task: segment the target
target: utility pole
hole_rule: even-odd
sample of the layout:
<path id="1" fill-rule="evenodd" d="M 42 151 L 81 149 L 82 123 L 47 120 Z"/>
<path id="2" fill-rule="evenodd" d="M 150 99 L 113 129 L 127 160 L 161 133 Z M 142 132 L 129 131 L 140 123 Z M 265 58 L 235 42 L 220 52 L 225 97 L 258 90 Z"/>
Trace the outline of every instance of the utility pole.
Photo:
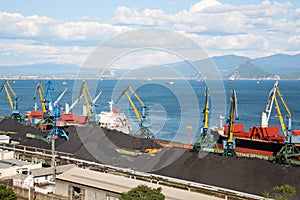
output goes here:
<path id="1" fill-rule="evenodd" d="M 190 139 L 190 132 L 192 128 L 193 127 L 189 125 L 187 126 L 188 134 L 188 150 L 191 150 Z"/>
<path id="2" fill-rule="evenodd" d="M 55 142 L 56 136 L 54 133 L 51 138 L 51 143 L 52 147 L 51 150 L 52 156 L 51 163 L 52 179 L 53 183 L 55 181 L 56 171 L 56 157 L 55 146 Z"/>

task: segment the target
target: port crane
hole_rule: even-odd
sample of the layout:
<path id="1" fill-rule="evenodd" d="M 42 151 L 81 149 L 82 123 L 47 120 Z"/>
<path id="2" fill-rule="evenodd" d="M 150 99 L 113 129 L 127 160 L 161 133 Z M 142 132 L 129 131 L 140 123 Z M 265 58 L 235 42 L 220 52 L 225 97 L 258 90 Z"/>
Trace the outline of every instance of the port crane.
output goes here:
<path id="1" fill-rule="evenodd" d="M 96 105 L 96 102 L 99 98 L 102 93 L 102 91 L 100 91 L 98 95 L 93 99 L 91 95 L 88 87 L 86 81 L 82 81 L 84 82 L 82 83 L 78 100 L 78 103 L 82 97 L 82 96 L 84 97 L 85 107 L 87 113 L 87 117 L 93 121 L 97 120 L 96 119 L 95 115 L 96 113 L 95 109 Z"/>
<path id="2" fill-rule="evenodd" d="M 20 123 L 24 124 L 25 122 L 23 117 L 21 117 L 18 107 L 18 101 L 19 101 L 18 97 L 10 84 L 8 80 L 5 80 L 5 81 L 1 89 L 0 88 L 0 92 L 4 89 L 6 93 L 7 97 L 8 100 L 11 108 L 11 114 L 10 118 L 15 120 L 19 122 Z"/>
<path id="3" fill-rule="evenodd" d="M 52 156 L 51 163 L 52 177 L 52 181 L 55 181 L 56 167 L 56 162 L 55 164 L 56 159 L 55 146 L 55 140 L 58 136 L 68 141 L 69 141 L 69 138 L 67 134 L 64 129 L 64 128 L 66 124 L 65 122 L 60 120 L 60 111 L 65 109 L 58 104 L 58 103 L 66 92 L 67 88 L 61 93 L 55 101 L 53 100 L 52 91 L 54 90 L 52 86 L 52 82 L 48 80 L 47 87 L 47 88 L 44 100 L 48 113 L 49 114 L 50 112 L 52 116 L 53 114 L 53 126 L 51 130 L 48 134 L 45 141 L 50 142 L 51 139 L 51 148 Z"/>
<path id="4" fill-rule="evenodd" d="M 279 89 L 278 85 L 278 81 L 276 81 L 274 85 L 269 94 L 268 101 L 267 99 L 267 104 L 265 109 L 262 113 L 262 118 L 261 127 L 266 128 L 264 127 L 268 127 L 268 124 L 273 106 L 274 102 L 275 102 L 275 106 L 277 113 L 277 115 L 279 118 L 282 130 L 285 137 L 287 134 L 287 130 L 281 113 L 278 101 L 276 95 L 278 95 L 286 110 L 288 119 L 290 120 L 292 119 L 292 115 L 290 110 L 287 105 L 284 99 L 282 94 Z"/>
<path id="5" fill-rule="evenodd" d="M 64 129 L 64 128 L 66 124 L 65 122 L 60 120 L 60 111 L 64 109 L 64 108 L 59 105 L 57 100 L 51 105 L 53 106 L 54 116 L 53 114 L 54 120 L 53 118 L 54 125 L 52 129 L 48 134 L 46 138 L 46 141 L 49 142 L 49 141 L 53 135 L 56 135 L 61 137 L 68 141 L 69 139 L 69 138 Z M 59 99 L 63 96 L 66 91 L 65 89 L 61 94 L 60 93 Z"/>
<path id="6" fill-rule="evenodd" d="M 276 81 L 270 93 L 267 105 L 268 110 L 264 110 L 262 117 L 262 123 L 264 122 L 264 125 L 268 125 L 269 115 L 271 113 L 273 102 L 275 103 L 275 108 L 277 112 L 277 116 L 279 119 L 282 131 L 286 139 L 285 140 L 285 144 L 281 149 L 278 153 L 277 151 L 274 161 L 283 164 L 291 164 L 293 158 L 299 157 L 300 155 L 300 151 L 298 147 L 295 145 L 300 143 L 299 136 L 293 136 L 292 131 L 292 114 L 284 99 L 282 94 L 279 89 L 278 85 L 278 81 Z M 277 94 L 280 99 L 285 109 L 286 113 L 287 125 L 286 124 L 280 108 L 279 101 L 277 98 Z M 267 117 L 265 119 L 267 120 L 263 121 L 264 113 L 268 113 Z"/>
<path id="7" fill-rule="evenodd" d="M 54 123 L 53 121 L 53 117 L 51 117 L 51 113 L 53 109 L 52 102 L 53 104 L 52 94 L 52 90 L 53 90 L 51 81 L 48 81 L 46 85 L 46 92 L 45 90 L 41 81 L 37 84 L 34 98 L 35 101 L 37 98 L 37 93 L 39 94 L 39 98 L 40 100 L 43 113 L 43 119 L 38 121 L 37 127 L 38 127 L 43 130 L 44 129 L 49 129 L 51 126 L 52 128 Z M 36 104 L 35 102 L 35 107 L 37 107 Z M 34 123 L 35 122 L 31 123 L 34 124 Z M 50 100 L 49 98 L 50 96 Z"/>
<path id="8" fill-rule="evenodd" d="M 34 99 L 35 101 L 37 94 L 36 94 L 38 91 L 39 95 L 39 96 L 41 104 L 42 109 L 44 114 L 48 113 L 47 112 L 47 110 L 45 104 L 45 100 L 43 94 L 44 96 L 44 88 L 42 82 L 40 81 L 37 85 L 35 92 Z"/>
<path id="9" fill-rule="evenodd" d="M 36 93 L 38 92 L 41 105 L 43 112 L 43 119 L 38 122 L 38 127 L 42 129 L 48 129 L 54 127 L 56 122 L 55 119 L 55 115 L 58 115 L 54 112 L 57 112 L 56 107 L 63 96 L 66 93 L 67 89 L 64 90 L 54 102 L 52 91 L 53 92 L 54 88 L 53 90 L 52 82 L 49 80 L 46 85 L 46 91 L 44 88 L 42 82 L 39 82 L 37 85 L 35 94 L 34 98 L 35 100 L 37 95 Z"/>
<path id="10" fill-rule="evenodd" d="M 70 105 L 66 103 L 65 106 L 65 114 L 69 114 L 72 110 L 77 104 L 83 96 L 83 94 L 82 94 Z"/>
<path id="11" fill-rule="evenodd" d="M 208 87 L 206 87 L 205 90 L 205 107 L 203 111 L 202 111 L 204 119 L 203 120 L 203 125 L 200 130 L 201 135 L 200 136 L 193 146 L 193 151 L 195 151 L 199 152 L 203 150 L 203 148 L 209 145 L 214 145 L 215 143 L 213 140 L 212 136 L 209 134 L 208 135 L 209 123 L 209 118 L 210 100 L 210 96 Z"/>
<path id="12" fill-rule="evenodd" d="M 131 86 L 128 86 L 120 95 L 116 101 L 115 103 L 117 104 L 123 95 L 126 95 L 127 98 L 137 118 L 139 122 L 139 132 L 137 135 L 151 139 L 155 139 L 155 137 L 153 133 L 149 130 L 150 125 L 148 117 L 149 107 L 150 106 L 146 106 L 144 103 L 133 89 Z M 128 91 L 129 91 L 133 94 L 140 104 L 140 113 L 138 110 L 131 97 L 130 96 Z"/>
<path id="13" fill-rule="evenodd" d="M 292 114 L 284 99 L 282 94 L 279 89 L 278 85 L 278 81 L 276 81 L 273 87 L 270 92 L 267 103 L 266 109 L 263 111 L 262 116 L 262 122 L 261 126 L 264 128 L 268 127 L 268 124 L 273 105 L 275 102 L 275 108 L 277 112 L 277 116 L 279 119 L 281 128 L 284 135 L 286 137 L 289 135 L 291 135 L 291 125 Z M 280 108 L 279 101 L 277 98 L 278 95 L 282 103 L 283 104 L 287 114 L 286 117 L 288 121 L 288 126 L 286 126 L 282 113 Z"/>
<path id="14" fill-rule="evenodd" d="M 238 115 L 237 106 L 237 101 L 236 92 L 237 91 L 233 90 L 231 91 L 232 95 L 230 100 L 231 100 L 230 114 L 228 120 L 229 123 L 228 138 L 227 140 L 223 140 L 223 145 L 224 151 L 223 155 L 227 156 L 227 157 L 236 155 L 235 148 L 235 140 L 233 136 L 234 121 L 239 119 Z"/>

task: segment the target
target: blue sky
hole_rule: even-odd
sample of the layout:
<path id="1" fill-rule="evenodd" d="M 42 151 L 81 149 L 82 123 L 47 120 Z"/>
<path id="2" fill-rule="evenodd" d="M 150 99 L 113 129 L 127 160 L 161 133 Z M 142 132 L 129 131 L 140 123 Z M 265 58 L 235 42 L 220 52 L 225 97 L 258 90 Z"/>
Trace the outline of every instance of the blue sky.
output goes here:
<path id="1" fill-rule="evenodd" d="M 177 31 L 192 39 L 205 49 L 209 56 L 233 54 L 254 58 L 266 56 L 278 53 L 295 54 L 300 53 L 300 1 L 283 1 L 233 0 L 229 1 L 215 0 L 189 0 L 185 1 L 179 0 L 122 0 L 100 1 L 94 0 L 78 1 L 70 0 L 60 1 L 56 0 L 48 1 L 29 0 L 25 1 L 15 0 L 6 0 L 1 2 L 0 15 L 0 65 L 17 65 L 41 62 L 48 62 L 82 64 L 86 58 L 99 44 L 115 35 L 128 31 L 146 27 L 159 27 Z"/>

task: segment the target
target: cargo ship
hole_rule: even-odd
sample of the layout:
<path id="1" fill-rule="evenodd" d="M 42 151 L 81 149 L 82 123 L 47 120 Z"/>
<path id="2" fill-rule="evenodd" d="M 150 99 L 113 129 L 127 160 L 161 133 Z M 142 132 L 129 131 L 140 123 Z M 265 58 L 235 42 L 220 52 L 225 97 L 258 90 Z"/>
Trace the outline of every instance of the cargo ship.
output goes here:
<path id="1" fill-rule="evenodd" d="M 130 134 L 132 130 L 132 126 L 128 124 L 127 119 L 125 113 L 120 113 L 118 109 L 116 108 L 113 109 L 113 101 L 109 101 L 110 111 L 101 111 L 101 113 L 97 115 L 98 120 L 99 119 L 98 123 L 100 127 L 112 130 L 116 130 L 127 134 Z"/>
<path id="2" fill-rule="evenodd" d="M 233 134 L 235 141 L 235 150 L 239 152 L 246 153 L 261 155 L 266 156 L 274 156 L 283 148 L 286 143 L 286 137 L 281 135 L 280 136 L 280 131 L 279 126 L 262 127 L 260 126 L 254 127 L 250 127 L 248 133 L 244 129 L 244 124 L 234 124 Z M 217 140 L 217 144 L 218 148 L 223 149 L 223 141 L 228 139 L 228 124 L 223 127 L 212 127 L 211 132 Z M 300 136 L 300 130 L 293 130 L 292 135 L 296 137 Z M 300 147 L 297 143 L 296 145 Z"/>
<path id="3" fill-rule="evenodd" d="M 267 101 L 267 105 L 265 109 L 262 113 L 261 124 L 260 126 L 250 127 L 248 132 L 244 130 L 244 124 L 238 124 L 234 122 L 235 118 L 238 119 L 236 106 L 236 96 L 231 97 L 231 109 L 229 119 L 229 124 L 226 124 L 223 128 L 221 124 L 219 128 L 212 128 L 212 133 L 217 139 L 217 144 L 218 148 L 223 148 L 225 152 L 228 150 L 227 146 L 229 142 L 232 147 L 230 148 L 235 151 L 266 156 L 274 156 L 278 157 L 280 151 L 285 158 L 290 157 L 295 157 L 300 160 L 300 140 L 300 130 L 292 130 L 291 123 L 292 115 L 278 87 L 278 81 L 276 81 L 273 88 L 271 90 Z M 276 116 L 279 118 L 280 126 L 269 126 L 268 122 L 272 111 L 273 104 L 274 104 L 277 112 Z M 285 109 L 288 123 L 286 124 L 282 116 L 282 114 L 277 96 L 279 97 Z M 283 151 L 284 147 L 286 150 Z M 280 130 L 281 127 L 282 133 Z"/>

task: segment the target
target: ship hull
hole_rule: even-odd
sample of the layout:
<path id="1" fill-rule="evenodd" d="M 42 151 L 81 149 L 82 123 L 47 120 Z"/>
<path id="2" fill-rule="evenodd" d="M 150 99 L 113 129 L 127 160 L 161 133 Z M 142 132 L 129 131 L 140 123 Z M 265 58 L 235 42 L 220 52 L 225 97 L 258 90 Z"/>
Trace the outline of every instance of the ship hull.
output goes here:
<path id="1" fill-rule="evenodd" d="M 284 143 L 280 142 L 273 142 L 261 140 L 253 140 L 245 138 L 241 138 L 237 137 L 235 138 L 236 146 L 235 150 L 239 152 L 246 153 L 261 155 L 266 156 L 275 156 L 277 152 L 279 152 L 284 145 Z M 227 139 L 228 138 L 220 135 L 217 141 L 218 147 L 221 148 L 222 148 L 222 141 Z"/>

